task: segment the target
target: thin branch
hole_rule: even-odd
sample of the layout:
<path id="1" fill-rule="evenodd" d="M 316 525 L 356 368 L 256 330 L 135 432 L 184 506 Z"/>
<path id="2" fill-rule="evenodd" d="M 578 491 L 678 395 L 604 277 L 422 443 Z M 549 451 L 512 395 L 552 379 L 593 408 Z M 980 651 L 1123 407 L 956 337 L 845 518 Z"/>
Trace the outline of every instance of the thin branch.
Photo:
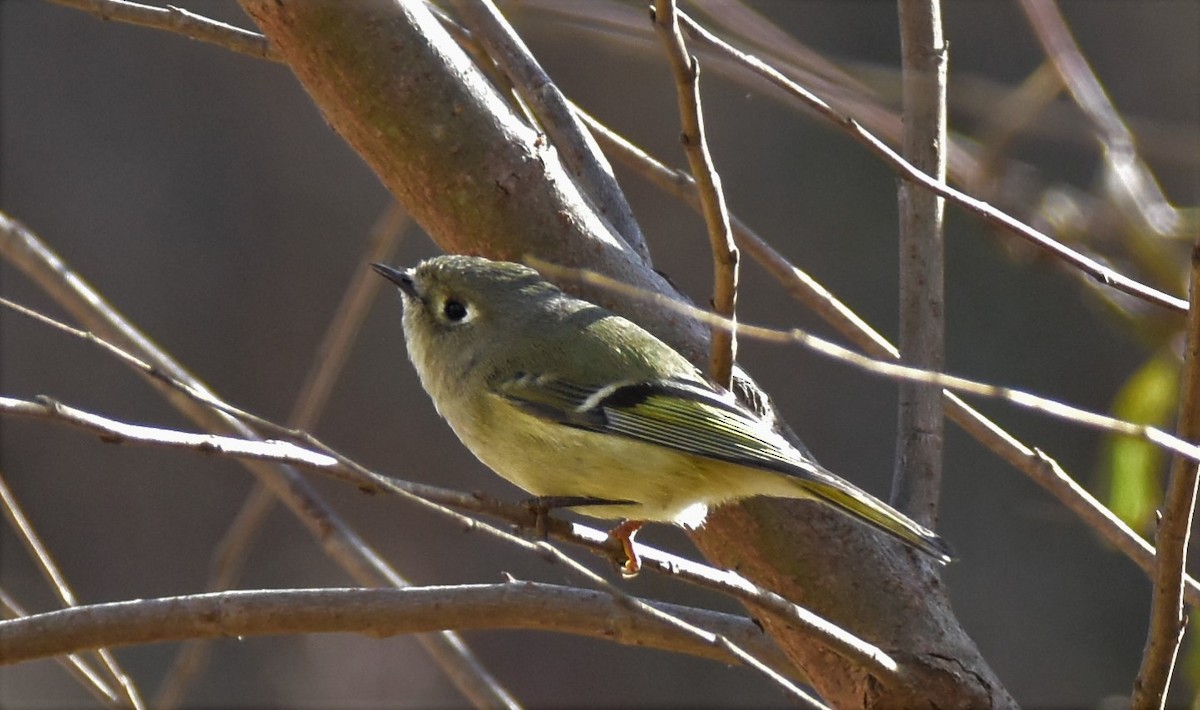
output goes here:
<path id="1" fill-rule="evenodd" d="M 567 170 L 592 202 L 597 212 L 606 219 L 631 248 L 646 262 L 651 261 L 648 246 L 624 194 L 617 183 L 610 166 L 594 140 L 579 122 L 563 94 L 491 0 L 454 0 L 452 5 L 469 29 L 473 40 L 480 43 L 510 81 L 512 87 L 531 110 L 559 153 Z"/>
<path id="2" fill-rule="evenodd" d="M 1184 221 L 1179 213 L 1166 198 L 1152 172 L 1138 154 L 1134 136 L 1114 106 L 1074 39 L 1054 0 L 1020 0 L 1020 5 L 1061 82 L 1092 125 L 1095 136 L 1104 149 L 1103 157 L 1114 179 L 1107 181 L 1107 187 L 1115 193 L 1114 205 L 1137 217 L 1137 221 L 1158 236 L 1177 236 Z"/>
<path id="3" fill-rule="evenodd" d="M 943 390 L 946 411 L 952 420 L 991 451 L 1038 483 L 1112 545 L 1136 563 L 1148 576 L 1152 576 L 1155 565 L 1155 551 L 1147 542 L 1080 485 L 1052 458 L 1042 451 L 1025 445 L 949 391 Z M 797 299 L 812 309 L 843 336 L 867 353 L 881 359 L 898 359 L 897 349 L 812 277 L 788 261 L 735 215 L 731 215 L 731 224 L 739 244 Z M 589 126 L 604 146 L 620 161 L 640 173 L 661 188 L 698 210 L 699 204 L 692 178 L 680 171 L 671 169 L 581 112 Z M 1200 607 L 1200 584 L 1190 576 L 1185 578 L 1185 595 L 1189 604 Z"/>
<path id="4" fill-rule="evenodd" d="M 866 356 L 799 329 L 778 330 L 731 321 L 713 313 L 657 293 L 645 291 L 592 271 L 560 266 L 531 257 L 526 260 L 539 270 L 565 280 L 581 281 L 654 304 L 687 316 L 714 328 L 736 329 L 743 336 L 780 344 L 798 344 L 814 352 L 873 374 L 889 378 L 939 386 L 956 391 L 998 399 L 1094 429 L 1140 438 L 1194 461 L 1200 462 L 1200 445 L 1192 444 L 1158 428 L 1122 420 L 1012 388 L 993 385 L 941 373 L 927 371 Z"/>
<path id="5" fill-rule="evenodd" d="M 934 373 L 944 370 L 945 301 L 944 296 L 944 200 L 905 181 L 899 182 L 899 342 L 902 362 Z M 903 95 L 903 155 L 918 169 L 944 184 L 946 177 L 946 84 L 948 48 L 942 36 L 940 0 L 899 0 L 902 59 Z M 891 503 L 914 520 L 932 528 L 936 524 L 941 486 L 944 439 L 943 406 L 940 387 L 907 382 L 899 386 L 897 441 Z"/>
<path id="6" fill-rule="evenodd" d="M 6 517 L 47 581 L 65 607 L 78 607 L 78 601 L 66 580 L 19 505 L 17 500 L 8 487 L 2 472 L 0 472 L 0 504 Z M 146 706 L 136 685 L 109 650 L 101 647 L 96 650 L 101 666 L 122 691 L 124 697 L 122 704 L 127 701 L 130 706 L 139 710 Z M 0 397 L 0 404 L 6 398 Z"/>
<path id="7" fill-rule="evenodd" d="M 382 283 L 369 268 L 368 264 L 389 261 L 409 221 L 407 213 L 399 203 L 392 201 L 372 227 L 363 255 L 314 355 L 312 363 L 288 420 L 290 426 L 297 429 L 313 429 L 348 356 L 358 331 Z M 275 506 L 275 495 L 257 481 L 215 549 L 207 587 L 208 591 L 219 591 L 231 588 L 240 576 L 257 532 Z M 210 647 L 209 642 L 197 640 L 183 645 L 179 650 L 156 695 L 154 706 L 160 710 L 170 710 L 181 703 L 191 682 L 198 677 L 205 663 Z"/>
<path id="8" fill-rule="evenodd" d="M 734 213 L 729 213 L 731 230 L 739 248 L 747 252 L 793 296 L 866 352 L 879 356 L 899 357 L 897 349 L 881 335 L 807 273 L 792 264 Z M 684 171 L 672 168 L 659 161 L 576 106 L 576 110 L 598 140 L 618 161 L 641 174 L 656 186 L 684 202 L 698 212 L 703 210 L 694 179 Z"/>
<path id="9" fill-rule="evenodd" d="M 905 178 L 953 202 L 992 225 L 1026 240 L 1102 283 L 1122 292 L 1177 312 L 1187 313 L 1187 301 L 1152 288 L 1103 265 L 981 200 L 977 199 L 925 174 L 905 160 L 885 143 L 865 129 L 854 118 L 839 113 L 823 100 L 756 58 L 738 50 L 701 27 L 681 12 L 679 16 L 681 25 L 693 38 L 729 55 L 760 74 L 848 133 Z"/>
<path id="10" fill-rule="evenodd" d="M 1183 580 L 1200 476 L 1200 468 L 1195 461 L 1177 455 L 1172 462 L 1170 483 L 1165 498 L 1155 539 L 1158 554 L 1147 642 L 1131 700 L 1132 708 L 1162 708 L 1165 703 L 1176 658 L 1186 625 L 1183 603 Z M 1200 443 L 1200 236 L 1192 248 L 1190 275 L 1191 310 L 1188 323 L 1180 391 L 1177 431 L 1181 438 Z"/>
<path id="11" fill-rule="evenodd" d="M 467 630 L 533 629 L 566 633 L 692 655 L 729 664 L 739 664 L 741 660 L 655 619 L 629 612 L 603 592 L 529 582 L 509 582 L 504 584 L 384 589 L 244 590 L 81 606 L 72 613 L 49 612 L 0 624 L 0 664 L 12 664 L 100 646 L 144 644 L 191 639 L 310 633 L 358 633 L 376 638 L 446 628 Z M 766 659 L 782 673 L 797 673 L 758 625 L 744 617 L 654 601 L 643 602 L 671 615 L 716 630 Z"/>
<path id="12" fill-rule="evenodd" d="M 282 60 L 276 49 L 260 34 L 210 19 L 175 6 L 160 7 L 121 0 L 51 0 L 57 3 L 87 12 L 104 21 L 113 20 L 172 32 L 197 40 L 218 45 L 230 50 L 260 59 L 266 59 L 277 62 Z"/>
<path id="13" fill-rule="evenodd" d="M 189 449 L 202 454 L 218 454 L 241 460 L 269 461 L 322 468 L 334 467 L 338 463 L 333 457 L 305 449 L 289 442 L 279 441 L 261 441 L 220 435 L 191 433 L 168 429 L 126 423 L 72 407 L 42 395 L 33 401 L 0 396 L 0 413 L 33 417 L 44 417 L 64 422 L 99 434 L 105 443 L 132 444 L 154 447 Z"/>
<path id="14" fill-rule="evenodd" d="M 251 427 L 208 403 L 220 400 L 189 372 L 132 325 L 30 231 L 0 211 L 0 254 L 24 273 L 82 323 L 118 348 L 137 354 L 122 358 L 126 363 L 143 361 L 144 368 L 136 368 L 164 393 L 170 403 L 194 421 L 211 430 L 231 432 L 243 437 L 257 438 Z M 323 550 L 361 585 L 407 586 L 407 581 L 388 565 L 319 495 L 294 468 L 245 459 L 242 463 L 275 494 L 318 540 Z M 417 638 L 464 695 L 479 706 L 514 707 L 516 703 L 470 652 L 461 639 L 449 632 Z"/>
<path id="15" fill-rule="evenodd" d="M 650 17 L 665 48 L 675 81 L 682 128 L 680 136 L 698 190 L 709 238 L 714 270 L 714 287 L 713 306 L 716 312 L 729 319 L 736 320 L 739 250 L 731 237 L 729 218 L 721 183 L 708 147 L 699 90 L 700 65 L 696 58 L 688 53 L 678 24 L 675 0 L 656 0 Z M 713 330 L 712 334 L 709 374 L 718 383 L 727 388 L 731 388 L 733 365 L 737 353 L 736 332 L 732 330 Z"/>

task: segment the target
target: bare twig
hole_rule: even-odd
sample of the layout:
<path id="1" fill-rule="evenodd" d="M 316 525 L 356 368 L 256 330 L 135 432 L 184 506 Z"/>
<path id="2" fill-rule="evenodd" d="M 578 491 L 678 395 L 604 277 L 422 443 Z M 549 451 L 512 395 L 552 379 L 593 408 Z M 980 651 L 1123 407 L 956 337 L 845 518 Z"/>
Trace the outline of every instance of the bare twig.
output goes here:
<path id="1" fill-rule="evenodd" d="M 720 179 L 710 154 L 705 133 L 699 88 L 700 65 L 697 59 L 688 53 L 678 24 L 675 0 L 655 0 L 651 18 L 665 48 L 675 81 L 682 127 L 680 137 L 696 183 L 708 232 L 714 268 L 714 287 L 713 306 L 716 312 L 729 319 L 735 320 L 738 277 L 738 251 L 730 232 L 729 218 Z M 736 332 L 732 330 L 714 330 L 712 334 L 709 374 L 714 380 L 727 388 L 731 387 L 733 364 L 736 359 Z"/>
<path id="2" fill-rule="evenodd" d="M 791 263 L 735 214 L 729 213 L 731 230 L 738 247 L 746 251 L 794 297 L 816 313 L 865 351 L 874 355 L 899 357 L 896 348 L 811 276 Z M 614 154 L 616 159 L 641 174 L 661 189 L 681 200 L 700 213 L 702 208 L 695 180 L 685 172 L 669 167 L 596 120 L 580 108 L 576 107 L 582 119 L 604 147 Z"/>
<path id="3" fill-rule="evenodd" d="M 55 660 L 99 702 L 110 707 L 130 707 L 126 698 L 119 695 L 102 676 L 100 672 L 92 668 L 90 664 L 81 654 L 72 653 L 67 655 L 55 655 Z M 27 617 L 28 613 L 4 588 L 0 587 L 0 619 L 13 619 Z"/>
<path id="4" fill-rule="evenodd" d="M 944 390 L 945 408 L 951 419 L 990 450 L 1043 487 L 1111 544 L 1131 559 L 1148 575 L 1152 575 L 1155 564 L 1155 551 L 1147 542 L 1081 486 L 1052 458 L 1040 450 L 1025 445 L 952 393 Z M 733 214 L 731 224 L 739 244 L 796 298 L 810 307 L 841 334 L 865 352 L 877 358 L 898 359 L 897 349 L 812 277 L 792 264 Z M 622 162 L 641 173 L 657 185 L 698 210 L 699 203 L 691 177 L 667 167 L 585 114 L 581 114 L 602 144 Z M 1200 605 L 1200 584 L 1190 576 L 1185 578 L 1185 595 L 1189 605 Z"/>
<path id="5" fill-rule="evenodd" d="M 1165 704 L 1175 661 L 1184 632 L 1186 619 L 1183 607 L 1183 590 L 1186 560 L 1200 477 L 1200 468 L 1195 461 L 1176 455 L 1172 461 L 1171 476 L 1155 538 L 1158 553 L 1148 636 L 1138 676 L 1134 686 L 1131 702 L 1133 709 L 1160 708 Z M 1191 311 L 1188 323 L 1180 391 L 1177 431 L 1180 438 L 1200 443 L 1200 237 L 1191 251 L 1190 283 Z"/>
<path id="6" fill-rule="evenodd" d="M 779 330 L 731 321 L 713 313 L 657 293 L 645 291 L 592 271 L 560 266 L 531 257 L 526 260 L 538 270 L 562 279 L 581 281 L 655 304 L 690 317 L 714 328 L 737 329 L 742 336 L 780 344 L 798 344 L 814 352 L 883 377 L 939 386 L 956 391 L 1003 400 L 1024 408 L 1037 411 L 1094 429 L 1140 438 L 1193 461 L 1200 462 L 1200 445 L 1193 444 L 1158 428 L 1122 420 L 1012 388 L 987 384 L 960 377 L 927 371 L 866 356 L 799 329 Z"/>
<path id="7" fill-rule="evenodd" d="M 616 181 L 610 166 L 594 140 L 577 119 L 565 97 L 491 0 L 456 0 L 451 4 L 470 30 L 474 40 L 480 43 L 509 79 L 519 96 L 532 111 L 558 151 L 567 170 L 579 184 L 584 194 L 592 201 L 597 212 L 605 218 L 625 241 L 644 261 L 649 262 L 650 254 L 643 235 L 630 207 Z"/>
<path id="8" fill-rule="evenodd" d="M 1166 198 L 1152 172 L 1138 154 L 1134 137 L 1116 109 L 1074 39 L 1054 0 L 1021 0 L 1020 5 L 1062 83 L 1092 125 L 1095 136 L 1104 149 L 1104 158 L 1113 178 L 1106 185 L 1114 194 L 1114 203 L 1125 212 L 1136 217 L 1136 221 L 1158 236 L 1178 236 L 1183 219 Z"/>
<path id="9" fill-rule="evenodd" d="M 57 3 L 85 11 L 105 21 L 114 20 L 172 32 L 194 39 L 218 45 L 230 50 L 261 59 L 282 61 L 276 49 L 260 34 L 210 19 L 175 6 L 160 7 L 121 0 L 51 0 Z"/>
<path id="10" fill-rule="evenodd" d="M 935 373 L 944 370 L 944 339 L 945 327 L 943 222 L 944 204 L 943 199 L 904 180 L 899 184 L 899 343 L 902 362 Z M 946 81 L 948 50 L 942 35 L 940 0 L 900 0 L 899 7 L 902 52 L 903 126 L 902 153 L 913 166 L 944 184 L 946 176 Z M 936 521 L 941 487 L 944 434 L 943 408 L 940 387 L 907 382 L 900 384 L 896 454 L 891 496 L 893 505 L 918 522 L 933 527 Z"/>
<path id="11" fill-rule="evenodd" d="M 241 460 L 270 461 L 321 468 L 328 468 L 337 465 L 336 459 L 322 453 L 307 450 L 289 442 L 279 441 L 263 441 L 219 435 L 191 433 L 149 426 L 130 424 L 75 408 L 44 396 L 32 401 L 0 396 L 0 413 L 22 416 L 43 417 L 58 420 L 99 434 L 106 443 L 132 444 L 155 447 L 190 449 L 201 454 L 218 454 Z"/>
<path id="12" fill-rule="evenodd" d="M 0 472 L 0 504 L 6 517 L 61 602 L 66 607 L 78 607 L 78 601 L 48 550 L 43 544 L 30 522 L 23 512 Z M 121 704 L 128 702 L 129 706 L 139 709 L 146 707 L 133 680 L 121 667 L 108 648 L 98 648 L 97 653 L 101 666 L 122 691 L 124 697 Z M 0 409 L 8 398 L 0 397 Z"/>
<path id="13" fill-rule="evenodd" d="M 1104 284 L 1122 292 L 1168 309 L 1183 313 L 1187 311 L 1187 301 L 1165 293 L 1137 281 L 1103 265 L 981 200 L 977 199 L 927 175 L 909 163 L 877 137 L 866 130 L 852 117 L 840 114 L 826 102 L 751 55 L 740 52 L 680 13 L 680 24 L 693 38 L 725 53 L 758 72 L 845 131 L 907 179 L 955 203 L 992 225 L 1022 238 Z"/>
<path id="14" fill-rule="evenodd" d="M 0 211 L 0 254 L 30 277 L 69 312 L 115 347 L 135 352 L 123 361 L 144 359 L 146 369 L 136 368 L 163 392 L 172 405 L 208 429 L 235 433 L 242 437 L 257 438 L 247 425 L 210 403 L 218 400 L 202 383 L 130 323 L 30 231 Z M 313 534 L 327 554 L 363 586 L 406 586 L 407 581 L 388 565 L 316 492 L 292 467 L 271 465 L 261 461 L 243 460 L 243 464 L 272 490 Z M 449 631 L 418 639 L 464 695 L 480 706 L 511 707 L 517 704 L 477 660 L 461 640 Z"/>

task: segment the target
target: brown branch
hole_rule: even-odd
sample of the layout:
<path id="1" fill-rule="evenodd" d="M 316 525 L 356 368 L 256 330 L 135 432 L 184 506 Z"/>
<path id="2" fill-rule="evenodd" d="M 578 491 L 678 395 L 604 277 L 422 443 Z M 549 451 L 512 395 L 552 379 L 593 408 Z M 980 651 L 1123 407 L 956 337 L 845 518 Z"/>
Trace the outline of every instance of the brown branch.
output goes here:
<path id="1" fill-rule="evenodd" d="M 677 21 L 675 0 L 655 0 L 651 15 L 651 19 L 666 51 L 675 81 L 682 128 L 680 138 L 696 183 L 709 238 L 714 270 L 714 287 L 713 306 L 716 312 L 729 319 L 736 319 L 736 307 L 739 253 L 730 233 L 729 217 L 719 175 L 712 160 L 705 132 L 699 87 L 700 67 L 698 60 L 688 53 Z M 712 331 L 709 373 L 713 380 L 727 388 L 731 388 L 734 362 L 737 354 L 736 331 Z"/>
<path id="2" fill-rule="evenodd" d="M 740 52 L 680 13 L 680 24 L 693 38 L 725 53 L 757 72 L 845 131 L 900 174 L 904 178 L 956 204 L 1002 231 L 1022 238 L 1109 287 L 1173 311 L 1187 313 L 1187 301 L 1162 292 L 1107 267 L 981 200 L 973 197 L 929 176 L 909 163 L 882 141 L 865 129 L 852 117 L 839 113 L 826 102 L 751 55 Z"/>
<path id="3" fill-rule="evenodd" d="M 1114 193 L 1114 204 L 1146 229 L 1158 236 L 1179 236 L 1185 221 L 1167 199 L 1150 169 L 1138 154 L 1134 136 L 1114 106 L 1074 39 L 1054 0 L 1021 0 L 1020 5 L 1061 82 L 1091 124 L 1095 137 L 1104 148 L 1103 158 L 1115 179 L 1106 181 L 1107 188 Z"/>
<path id="4" fill-rule="evenodd" d="M 443 250 L 517 261 L 528 252 L 566 263 L 588 266 L 654 290 L 670 290 L 670 285 L 609 229 L 568 174 L 556 150 L 509 108 L 473 61 L 456 44 L 422 0 L 403 0 L 390 4 L 313 0 L 241 0 L 241 5 L 271 39 L 331 125 L 362 156 L 385 185 Z M 690 357 L 707 351 L 707 337 L 701 330 L 644 313 L 641 322 Z M 620 311 L 620 304 L 602 303 Z"/>
<path id="5" fill-rule="evenodd" d="M 562 157 L 565 168 L 579 184 L 596 209 L 635 252 L 649 264 L 649 250 L 637 221 L 607 162 L 595 141 L 577 119 L 565 97 L 491 0 L 454 0 L 452 6 L 470 30 L 472 39 L 480 43 L 510 81 L 513 88 L 533 113 Z"/>
<path id="6" fill-rule="evenodd" d="M 57 3 L 87 12 L 104 21 L 113 20 L 176 33 L 189 38 L 218 45 L 230 50 L 261 59 L 280 61 L 279 53 L 262 35 L 207 18 L 175 6 L 160 7 L 121 0 L 51 0 Z"/>
<path id="7" fill-rule="evenodd" d="M 1186 621 L 1183 606 L 1185 567 L 1200 478 L 1198 462 L 1176 455 L 1172 462 L 1170 478 L 1155 539 L 1158 552 L 1147 642 L 1131 700 L 1132 708 L 1160 708 L 1164 706 Z M 1200 443 L 1200 237 L 1192 248 L 1190 275 L 1191 310 L 1188 323 L 1180 391 L 1177 430 L 1180 438 Z"/>
<path id="8" fill-rule="evenodd" d="M 377 638 L 451 628 L 466 630 L 532 629 L 566 633 L 691 655 L 728 664 L 741 664 L 741 660 L 655 619 L 632 613 L 603 592 L 529 582 L 511 582 L 503 584 L 393 589 L 336 589 L 235 591 L 89 605 L 0 622 L 0 664 L 12 664 L 106 646 L 139 645 L 189 639 L 312 633 L 357 633 Z M 739 616 L 654 601 L 645 601 L 665 613 L 716 630 L 769 661 L 772 667 L 803 681 L 762 630 L 751 621 Z"/>
<path id="9" fill-rule="evenodd" d="M 905 181 L 899 182 L 899 345 L 902 362 L 934 373 L 944 370 L 945 324 L 944 273 L 944 200 Z M 946 84 L 948 49 L 942 36 L 940 0 L 899 0 L 902 59 L 903 97 L 903 127 L 902 154 L 914 167 L 944 184 L 946 176 Z M 944 438 L 943 405 L 939 386 L 903 382 L 899 387 L 897 440 L 891 499 L 894 506 L 930 529 L 936 526 L 941 485 Z"/>

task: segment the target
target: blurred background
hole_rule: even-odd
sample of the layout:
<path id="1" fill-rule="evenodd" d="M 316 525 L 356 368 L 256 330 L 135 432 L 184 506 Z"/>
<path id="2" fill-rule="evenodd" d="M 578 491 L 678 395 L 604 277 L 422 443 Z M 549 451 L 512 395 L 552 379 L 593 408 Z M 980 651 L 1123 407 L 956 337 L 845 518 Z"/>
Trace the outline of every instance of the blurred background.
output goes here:
<path id="1" fill-rule="evenodd" d="M 229 402 L 279 421 L 286 419 L 319 342 L 389 197 L 359 158 L 329 128 L 286 68 L 165 33 L 108 21 L 42 1 L 0 1 L 0 208 L 32 229 L 127 317 Z M 1018 702 L 1031 707 L 1090 707 L 1130 691 L 1145 639 L 1151 588 L 1148 578 L 1033 483 L 949 424 L 940 529 L 961 555 L 944 574 L 959 618 Z M 213 550 L 254 482 L 237 463 L 174 452 L 104 445 L 94 436 L 47 421 L 1 418 L 0 470 L 84 603 L 203 592 Z M 712 149 L 733 211 L 892 340 L 896 333 L 896 175 L 852 140 L 715 62 L 705 68 L 703 89 Z M 971 189 L 1174 295 L 1186 294 L 1184 259 L 1191 238 L 1155 235 L 1119 209 L 1104 208 L 1112 181 L 1086 118 L 1061 96 L 1043 111 L 1015 96 L 1046 58 L 1016 3 L 946 3 L 944 21 L 950 48 L 951 129 L 973 138 L 974 157 L 993 151 L 991 171 L 978 170 Z M 955 374 L 1026 389 L 1094 410 L 1109 410 L 1120 393 L 1141 402 L 1131 378 L 1169 350 L 1175 322 L 1130 303 L 1108 301 L 1070 274 L 949 205 L 947 235 L 948 369 Z M 1194 0 L 1062 2 L 1065 18 L 1171 203 L 1190 207 L 1200 199 L 1200 6 Z M 186 702 L 193 707 L 456 706 L 465 702 L 411 639 L 310 636 L 221 641 Z M 673 84 L 640 4 L 562 3 L 508 4 L 511 19 L 564 91 L 596 116 L 671 165 L 683 167 Z M 454 488 L 520 497 L 469 455 L 437 417 L 405 359 L 397 298 L 387 291 L 376 302 L 315 433 L 339 450 L 384 473 Z M 517 697 L 532 705 L 778 705 L 784 698 L 752 673 L 677 656 L 546 633 L 468 634 L 472 648 Z M 891 484 L 896 385 L 794 349 L 744 342 L 741 357 L 824 465 L 883 497 Z M 102 351 L 5 310 L 0 312 L 0 394 L 27 399 L 40 394 L 126 421 L 195 430 L 149 386 Z M 387 497 L 371 497 L 313 476 L 313 483 L 414 584 L 497 582 L 506 574 L 554 582 L 572 581 L 530 557 Z M 899 38 L 893 2 L 751 2 L 751 8 L 855 78 L 886 108 L 898 101 Z M 617 169 L 660 268 L 699 303 L 710 297 L 710 263 L 701 219 L 625 169 Z M 258 538 L 240 588 L 351 586 L 291 515 L 277 509 Z M 993 402 L 979 407 L 1031 446 L 1043 448 L 1098 496 L 1111 497 L 1112 444 L 1096 433 Z M 0 705 L 16 708 L 89 706 L 93 701 L 50 661 L 0 668 Z M 739 315 L 746 322 L 832 333 L 747 259 Z M 15 536 L 0 529 L 0 585 L 32 611 L 56 606 Z M 117 651 L 147 695 L 153 696 L 177 648 L 164 644 Z M 736 612 L 731 602 L 648 574 L 628 584 L 634 593 Z M 67 316 L 6 262 L 0 265 L 0 294 L 58 317 Z M 438 252 L 417 227 L 409 227 L 393 261 L 404 266 Z M 245 27 L 253 26 L 232 2 L 203 1 L 188 8 Z M 659 525 L 642 539 L 694 556 L 684 536 Z M 1184 703 L 1195 686 L 1180 672 L 1175 699 Z"/>

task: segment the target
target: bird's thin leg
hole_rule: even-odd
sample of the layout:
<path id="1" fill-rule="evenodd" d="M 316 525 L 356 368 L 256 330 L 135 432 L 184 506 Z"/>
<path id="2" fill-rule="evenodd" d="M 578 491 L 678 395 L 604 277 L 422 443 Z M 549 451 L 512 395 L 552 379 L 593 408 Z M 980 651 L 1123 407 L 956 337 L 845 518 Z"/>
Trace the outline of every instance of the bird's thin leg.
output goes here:
<path id="1" fill-rule="evenodd" d="M 635 534 L 645 525 L 645 521 L 633 520 L 624 520 L 608 532 L 608 538 L 620 542 L 626 558 L 624 563 L 620 567 L 620 571 L 623 577 L 632 578 L 640 572 L 640 559 L 634 549 L 633 543 Z"/>
<path id="2" fill-rule="evenodd" d="M 607 499 L 585 496 L 538 496 L 526 500 L 522 504 L 533 512 L 535 516 L 535 533 L 538 540 L 545 540 L 547 536 L 547 518 L 551 510 L 584 506 L 627 505 L 632 504 L 632 501 Z"/>

